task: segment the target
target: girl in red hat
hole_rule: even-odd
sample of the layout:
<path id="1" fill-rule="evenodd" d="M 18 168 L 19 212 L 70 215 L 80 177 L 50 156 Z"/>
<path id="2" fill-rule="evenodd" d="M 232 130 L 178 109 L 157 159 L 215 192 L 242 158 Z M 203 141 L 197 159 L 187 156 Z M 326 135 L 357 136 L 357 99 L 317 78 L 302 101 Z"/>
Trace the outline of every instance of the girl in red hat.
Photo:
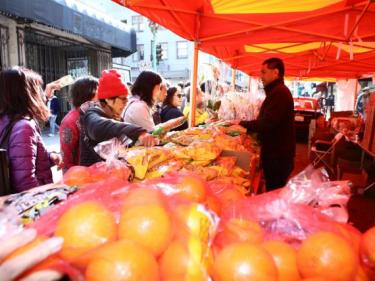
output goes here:
<path id="1" fill-rule="evenodd" d="M 121 114 L 127 103 L 128 89 L 126 85 L 122 82 L 120 73 L 113 69 L 109 70 L 104 70 L 99 80 L 98 93 L 97 91 L 98 102 L 86 102 L 81 106 L 80 117 L 81 132 L 80 141 L 80 165 L 89 166 L 95 163 L 104 160 L 95 152 L 94 147 L 99 143 L 116 137 L 126 146 L 134 145 L 138 141 L 140 145 L 149 146 L 155 145 L 157 140 L 143 128 L 139 126 L 122 122 Z"/>

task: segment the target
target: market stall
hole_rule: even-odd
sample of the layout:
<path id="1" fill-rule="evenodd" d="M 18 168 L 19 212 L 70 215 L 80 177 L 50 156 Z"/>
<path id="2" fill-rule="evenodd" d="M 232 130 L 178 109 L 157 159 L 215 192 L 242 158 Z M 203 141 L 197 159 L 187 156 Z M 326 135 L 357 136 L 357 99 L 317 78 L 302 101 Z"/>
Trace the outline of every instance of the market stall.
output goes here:
<path id="1" fill-rule="evenodd" d="M 374 253 L 375 227 L 363 234 L 348 224 L 346 204 L 351 192 L 347 182 L 330 182 L 324 172 L 307 169 L 291 180 L 284 189 L 255 196 L 247 196 L 257 190 L 258 149 L 254 139 L 246 137 L 243 128 L 216 125 L 205 128 L 191 128 L 180 133 L 167 134 L 161 140 L 166 146 L 154 148 L 123 148 L 112 142 L 101 144 L 97 149 L 107 161 L 88 168 L 74 166 L 64 177 L 63 183 L 3 199 L 0 233 L 8 233 L 8 227 L 18 228 L 21 222 L 38 231 L 38 243 L 49 237 L 64 237 L 63 248 L 50 258 L 32 268 L 31 273 L 47 269 L 69 275 L 71 280 L 132 280 L 136 281 L 179 280 L 189 281 L 270 280 L 301 280 L 305 278 L 317 278 L 321 280 L 374 280 Z M 196 86 L 197 53 L 199 49 L 215 55 L 234 67 L 252 75 L 264 58 L 277 55 L 284 59 L 291 76 L 303 77 L 308 76 L 355 77 L 375 68 L 370 59 L 374 54 L 373 45 L 375 30 L 372 20 L 374 8 L 370 1 L 313 1 L 298 3 L 263 1 L 261 5 L 244 1 L 138 1 L 119 1 L 123 4 L 168 28 L 180 35 L 195 42 L 194 68 L 192 82 Z M 7 257 L 10 261 L 32 246 L 27 246 Z M 241 164 L 238 160 L 243 152 L 249 161 Z M 193 86 L 191 105 L 195 107 Z M 317 32 L 323 25 L 325 32 Z M 31 205 L 30 197 L 35 199 Z M 231 107 L 231 98 L 227 102 Z M 194 125 L 194 114 L 191 120 Z"/>

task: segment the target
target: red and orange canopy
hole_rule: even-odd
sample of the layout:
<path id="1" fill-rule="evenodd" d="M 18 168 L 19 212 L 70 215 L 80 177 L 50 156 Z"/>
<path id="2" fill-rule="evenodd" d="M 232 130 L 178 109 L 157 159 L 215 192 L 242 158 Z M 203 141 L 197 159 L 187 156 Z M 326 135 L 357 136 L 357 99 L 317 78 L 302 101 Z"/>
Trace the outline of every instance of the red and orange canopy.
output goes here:
<path id="1" fill-rule="evenodd" d="M 375 72 L 375 3 L 370 0 L 365 1 L 355 0 L 312 0 L 296 1 L 274 0 L 193 0 L 113 0 L 149 18 L 186 39 L 197 42 L 200 50 L 216 56 L 232 66 L 254 76 L 258 73 L 259 65 L 266 58 L 276 56 L 284 59 L 288 76 L 307 77 L 332 77 L 345 78 L 358 77 L 363 74 Z"/>

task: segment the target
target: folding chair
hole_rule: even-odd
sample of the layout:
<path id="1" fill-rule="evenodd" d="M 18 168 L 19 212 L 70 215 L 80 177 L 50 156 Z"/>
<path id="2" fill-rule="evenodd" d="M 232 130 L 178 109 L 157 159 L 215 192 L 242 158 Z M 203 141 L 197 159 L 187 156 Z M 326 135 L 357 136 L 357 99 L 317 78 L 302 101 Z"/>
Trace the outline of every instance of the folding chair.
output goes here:
<path id="1" fill-rule="evenodd" d="M 334 138 L 330 141 L 317 140 L 312 146 L 310 151 L 310 155 L 313 157 L 312 164 L 316 169 L 321 164 L 325 167 L 332 176 L 335 175 L 336 170 L 335 167 L 334 163 L 335 147 L 337 143 L 341 140 L 344 135 L 341 133 L 337 133 Z"/>

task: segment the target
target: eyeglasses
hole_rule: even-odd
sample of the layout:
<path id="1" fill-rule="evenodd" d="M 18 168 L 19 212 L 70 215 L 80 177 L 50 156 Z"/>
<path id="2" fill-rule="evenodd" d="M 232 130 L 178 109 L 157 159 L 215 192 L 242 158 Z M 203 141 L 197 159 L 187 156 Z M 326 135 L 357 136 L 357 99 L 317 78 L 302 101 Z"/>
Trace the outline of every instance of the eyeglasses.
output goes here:
<path id="1" fill-rule="evenodd" d="M 127 97 L 116 97 L 116 98 L 121 100 L 122 102 L 126 103 L 128 99 Z"/>

